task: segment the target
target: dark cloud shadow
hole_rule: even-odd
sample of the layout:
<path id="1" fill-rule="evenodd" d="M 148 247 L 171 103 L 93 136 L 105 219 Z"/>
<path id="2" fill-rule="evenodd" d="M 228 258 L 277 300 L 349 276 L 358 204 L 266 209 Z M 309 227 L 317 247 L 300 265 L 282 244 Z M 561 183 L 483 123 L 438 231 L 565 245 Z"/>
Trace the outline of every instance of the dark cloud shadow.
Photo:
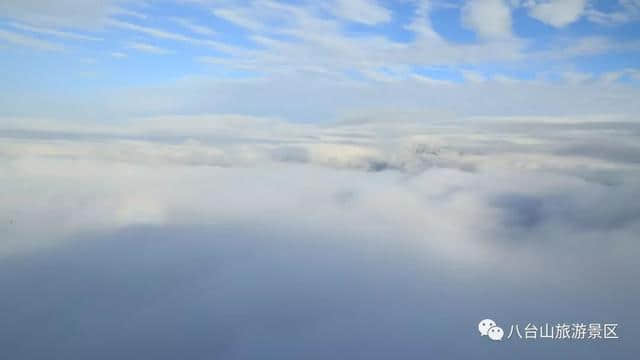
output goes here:
<path id="1" fill-rule="evenodd" d="M 4 259 L 0 264 L 0 350 L 6 359 L 323 359 L 334 358 L 399 359 L 452 358 L 541 359 L 562 353 L 587 359 L 632 358 L 638 333 L 637 291 L 621 293 L 622 283 L 608 293 L 599 293 L 608 287 L 597 284 L 587 288 L 566 284 L 559 285 L 538 276 L 518 282 L 507 281 L 501 272 L 458 274 L 445 270 L 442 259 L 424 260 L 411 249 L 394 242 L 369 242 L 364 239 L 279 229 L 275 227 L 239 224 L 223 226 L 132 227 L 113 232 L 83 235 L 56 248 Z M 615 321 L 623 324 L 624 340 L 592 342 L 491 343 L 477 335 L 476 322 L 489 315 L 501 324 L 532 321 Z M 537 203 L 515 197 L 508 201 L 527 205 L 525 212 L 536 211 Z M 516 221 L 530 222 L 536 215 L 524 215 Z"/>

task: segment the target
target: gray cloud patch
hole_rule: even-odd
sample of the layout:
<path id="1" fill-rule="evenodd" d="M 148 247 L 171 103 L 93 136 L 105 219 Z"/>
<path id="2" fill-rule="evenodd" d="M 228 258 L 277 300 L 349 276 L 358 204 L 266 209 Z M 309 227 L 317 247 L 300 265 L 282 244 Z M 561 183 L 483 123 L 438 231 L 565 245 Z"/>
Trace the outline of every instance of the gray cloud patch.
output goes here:
<path id="1" fill-rule="evenodd" d="M 580 144 L 569 146 L 558 150 L 554 153 L 562 155 L 573 155 L 589 157 L 611 161 L 626 163 L 640 163 L 640 147 L 622 144 L 606 143 L 589 143 L 585 144 Z"/>
<path id="2" fill-rule="evenodd" d="M 220 227 L 134 227 L 104 234 L 82 234 L 79 241 L 40 253 L 13 258 L 0 264 L 0 286 L 7 290 L 0 299 L 3 323 L 0 340 L 5 355 L 14 359 L 84 358 L 101 359 L 121 358 L 194 359 L 213 357 L 220 359 L 325 359 L 329 357 L 418 359 L 435 354 L 446 357 L 463 357 L 483 354 L 499 359 L 548 357 L 560 351 L 595 359 L 612 354 L 632 353 L 634 345 L 628 341 L 591 343 L 579 342 L 508 343 L 489 345 L 475 333 L 476 322 L 488 314 L 502 321 L 556 321 L 590 319 L 617 320 L 627 325 L 620 329 L 629 337 L 639 335 L 632 324 L 639 316 L 628 309 L 638 298 L 637 290 L 621 294 L 617 285 L 597 284 L 604 293 L 576 285 L 565 285 L 543 278 L 520 285 L 511 284 L 500 271 L 455 279 L 436 263 L 424 262 L 410 250 L 371 242 L 367 251 L 342 236 L 329 239 L 318 233 L 301 234 L 274 227 L 261 228 L 231 225 Z"/>
<path id="3" fill-rule="evenodd" d="M 277 161 L 290 162 L 295 162 L 304 163 L 310 161 L 310 157 L 308 152 L 306 148 L 300 147 L 279 147 L 272 150 L 271 152 L 273 159 Z"/>
<path id="4" fill-rule="evenodd" d="M 492 201 L 493 205 L 503 210 L 505 217 L 505 225 L 508 226 L 522 227 L 527 228 L 538 226 L 544 219 L 543 208 L 543 201 L 537 197 L 517 194 L 504 194 L 499 196 Z"/>

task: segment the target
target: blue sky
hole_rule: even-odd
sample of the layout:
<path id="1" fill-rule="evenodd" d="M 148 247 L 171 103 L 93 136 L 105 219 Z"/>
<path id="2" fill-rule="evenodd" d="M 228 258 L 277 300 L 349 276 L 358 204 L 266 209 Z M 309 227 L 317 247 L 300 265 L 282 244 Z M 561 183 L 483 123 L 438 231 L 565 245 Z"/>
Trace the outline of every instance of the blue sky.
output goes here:
<path id="1" fill-rule="evenodd" d="M 468 85 L 529 82 L 589 87 L 622 84 L 636 91 L 640 79 L 639 2 L 635 0 L 596 1 L 479 0 L 475 1 L 429 0 L 379 1 L 373 0 L 297 1 L 229 1 L 181 0 L 177 1 L 75 0 L 61 4 L 32 0 L 28 1 L 5 1 L 0 7 L 0 64 L 5 72 L 1 90 L 7 94 L 3 108 L 4 115 L 30 115 L 33 102 L 20 107 L 26 97 L 34 95 L 46 109 L 50 104 L 85 105 L 102 97 L 137 89 L 156 89 L 199 79 L 196 83 L 223 81 L 282 81 L 294 78 L 316 83 L 354 81 L 377 86 L 395 81 L 421 81 L 433 85 Z M 300 114 L 268 113 L 263 114 L 291 118 Z M 197 110 L 179 107 L 170 112 L 192 112 Z M 230 112 L 224 108 L 211 108 L 208 112 Z"/>

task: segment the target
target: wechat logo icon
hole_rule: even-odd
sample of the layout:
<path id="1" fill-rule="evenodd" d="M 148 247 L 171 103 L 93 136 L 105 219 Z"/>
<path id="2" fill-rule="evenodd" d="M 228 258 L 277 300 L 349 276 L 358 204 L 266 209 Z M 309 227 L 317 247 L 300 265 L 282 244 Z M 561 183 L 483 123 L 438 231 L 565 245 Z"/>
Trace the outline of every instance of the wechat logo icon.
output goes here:
<path id="1" fill-rule="evenodd" d="M 496 322 L 490 319 L 484 319 L 479 322 L 478 326 L 478 330 L 481 336 L 487 336 L 490 340 L 495 341 L 501 341 L 504 335 L 504 332 L 502 328 L 496 325 Z"/>

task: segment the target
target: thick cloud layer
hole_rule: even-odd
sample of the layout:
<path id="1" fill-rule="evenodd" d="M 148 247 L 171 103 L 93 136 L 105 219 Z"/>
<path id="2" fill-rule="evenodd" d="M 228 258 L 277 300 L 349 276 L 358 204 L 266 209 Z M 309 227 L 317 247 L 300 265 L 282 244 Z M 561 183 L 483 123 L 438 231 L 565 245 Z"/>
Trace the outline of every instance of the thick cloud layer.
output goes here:
<path id="1" fill-rule="evenodd" d="M 120 129 L 101 129 L 4 126 L 1 148 L 0 261 L 0 350 L 11 359 L 90 358 L 222 359 L 431 358 L 538 358 L 562 353 L 585 358 L 632 358 L 637 349 L 640 291 L 636 288 L 640 207 L 634 200 L 640 190 L 636 123 L 627 119 L 469 119 L 427 124 L 419 121 L 355 121 L 331 126 L 293 125 L 266 119 L 203 117 L 136 122 Z M 502 324 L 598 322 L 619 323 L 620 340 L 528 342 L 514 339 L 496 345 L 477 335 L 476 322 L 488 316 Z"/>

